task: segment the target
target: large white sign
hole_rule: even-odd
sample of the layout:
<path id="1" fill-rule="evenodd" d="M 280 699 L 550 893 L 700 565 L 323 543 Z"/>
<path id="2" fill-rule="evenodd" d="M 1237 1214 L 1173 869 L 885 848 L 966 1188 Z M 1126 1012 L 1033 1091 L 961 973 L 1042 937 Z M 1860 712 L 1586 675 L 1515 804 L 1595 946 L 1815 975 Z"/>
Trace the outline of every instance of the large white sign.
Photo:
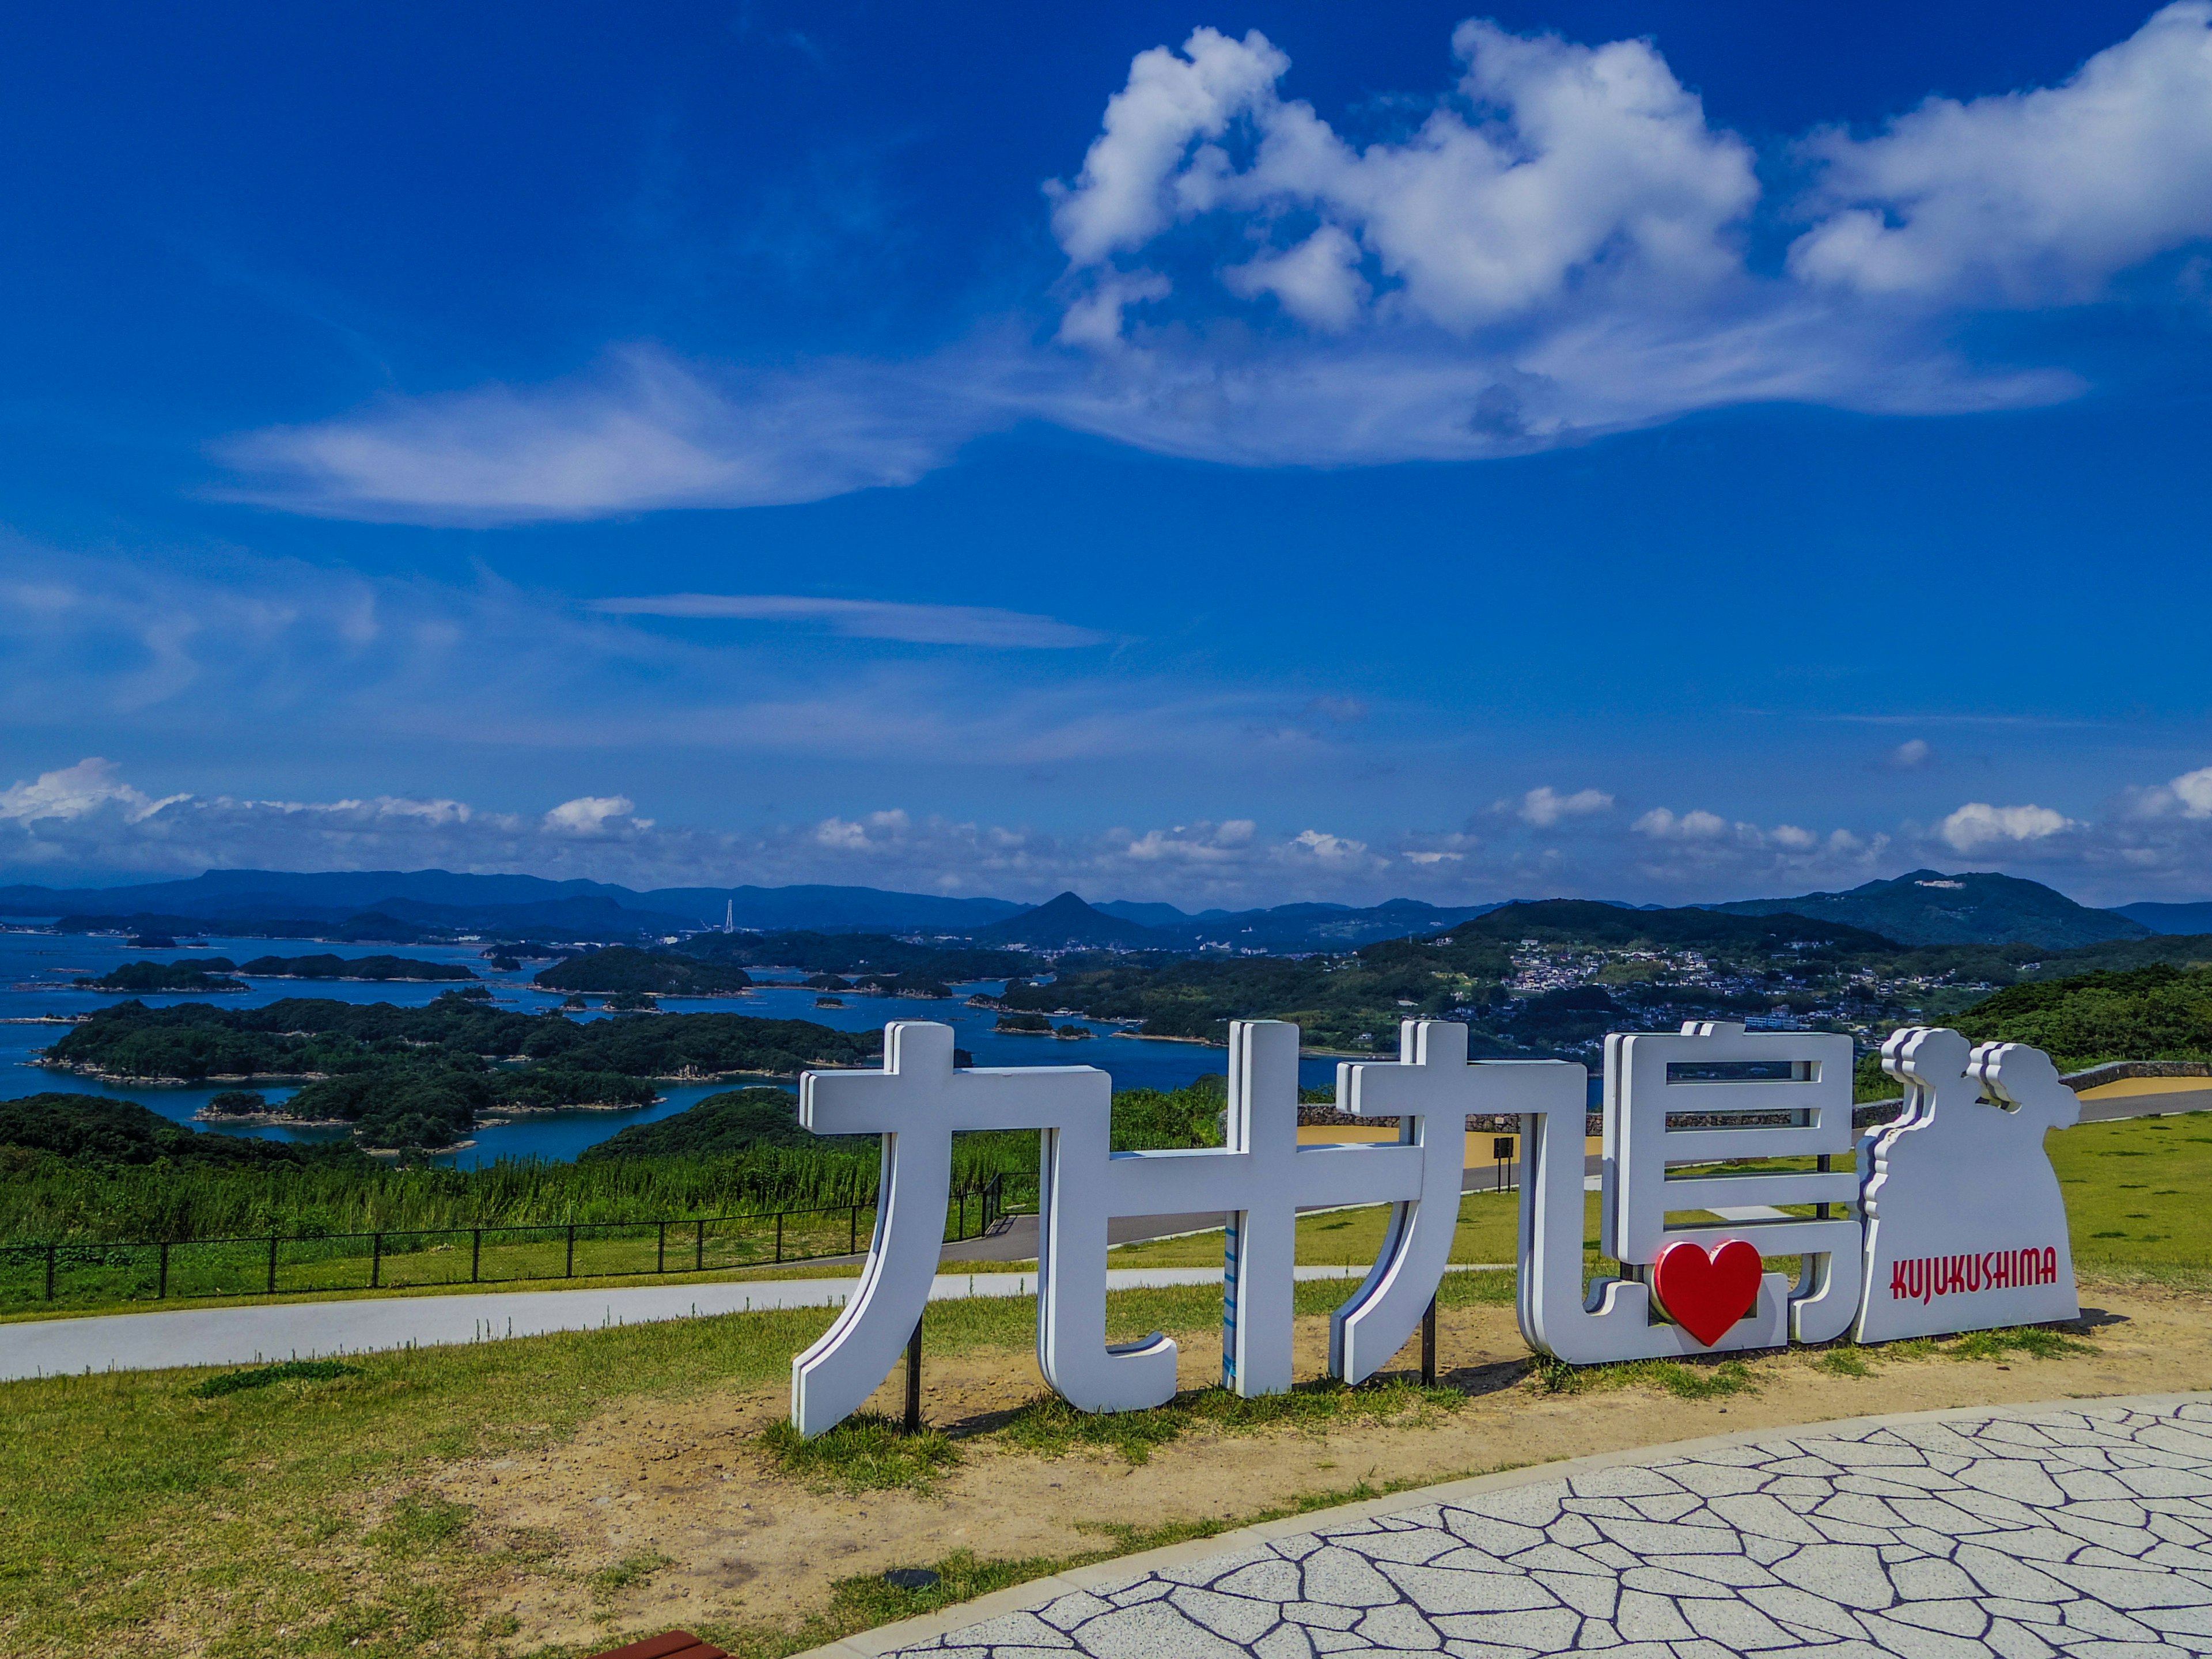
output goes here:
<path id="1" fill-rule="evenodd" d="M 2073 1319 L 2079 1314 L 2063 1200 L 2044 1148 L 2045 1131 L 2078 1122 L 2080 1104 L 2043 1051 L 2017 1044 L 1991 1043 L 1972 1048 L 1955 1030 L 1912 1027 L 1895 1033 L 1883 1048 L 1884 1066 L 1907 1086 L 1905 1110 L 1896 1121 L 1869 1134 L 1861 1157 L 1868 1264 L 1859 1326 L 1862 1340 L 1882 1340 L 1972 1328 Z"/>
<path id="2" fill-rule="evenodd" d="M 1388 1202 L 1394 1207 L 1373 1268 L 1331 1318 L 1330 1373 L 1357 1382 L 1388 1362 L 1415 1331 L 1445 1272 L 1458 1219 L 1466 1116 L 1516 1115 L 1522 1127 L 1518 1312 L 1532 1346 L 1577 1364 L 1825 1342 L 1856 1326 L 1863 1340 L 2069 1317 L 2076 1314 L 2063 1205 L 2042 1149 L 2041 1132 L 2079 1114 L 2045 1055 L 2016 1045 L 1968 1046 L 1949 1030 L 1900 1031 L 1885 1049 L 1885 1064 L 1909 1091 L 1905 1115 L 1853 1154 L 1850 1039 L 1826 1034 L 1756 1033 L 1722 1022 L 1606 1039 L 1600 1249 L 1622 1273 L 1590 1283 L 1584 1267 L 1586 1069 L 1565 1062 L 1468 1062 L 1468 1028 L 1452 1022 L 1405 1021 L 1398 1061 L 1340 1064 L 1336 1103 L 1346 1113 L 1398 1120 L 1395 1143 L 1297 1144 L 1298 1028 L 1283 1021 L 1231 1024 L 1225 1146 L 1220 1149 L 1111 1153 L 1109 1078 L 1093 1066 L 957 1069 L 949 1025 L 904 1021 L 888 1025 L 881 1070 L 804 1073 L 799 1119 L 817 1133 L 879 1133 L 884 1151 L 877 1224 L 858 1291 L 823 1338 L 793 1361 L 793 1421 L 810 1437 L 844 1419 L 881 1384 L 919 1321 L 939 1262 L 954 1133 L 986 1128 L 1041 1131 L 1038 1363 L 1048 1382 L 1080 1410 L 1115 1412 L 1160 1405 L 1176 1393 L 1177 1346 L 1161 1334 L 1121 1346 L 1105 1342 L 1107 1223 L 1111 1217 L 1220 1211 L 1226 1226 L 1223 1384 L 1249 1396 L 1291 1387 L 1295 1218 L 1300 1207 Z M 1764 1265 L 1784 1256 L 1802 1263 L 1795 1280 Z"/>

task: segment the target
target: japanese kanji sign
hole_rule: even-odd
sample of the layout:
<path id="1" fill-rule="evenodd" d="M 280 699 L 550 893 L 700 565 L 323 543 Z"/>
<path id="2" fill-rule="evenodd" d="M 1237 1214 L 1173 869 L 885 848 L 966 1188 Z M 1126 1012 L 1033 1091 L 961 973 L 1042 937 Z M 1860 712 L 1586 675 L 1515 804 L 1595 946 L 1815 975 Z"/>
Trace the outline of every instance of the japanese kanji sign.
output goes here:
<path id="1" fill-rule="evenodd" d="M 1300 1146 L 1297 1137 L 1298 1028 L 1285 1021 L 1232 1022 L 1224 1147 L 1112 1153 L 1109 1078 L 1092 1066 L 957 1069 L 950 1026 L 909 1021 L 889 1024 L 881 1070 L 805 1073 L 799 1118 L 817 1133 L 879 1133 L 884 1149 L 878 1220 L 858 1291 L 823 1337 L 793 1361 L 793 1423 L 817 1434 L 854 1411 L 883 1380 L 916 1324 L 938 1266 L 955 1132 L 1033 1128 L 1041 1132 L 1037 1358 L 1046 1381 L 1080 1410 L 1119 1411 L 1163 1404 L 1176 1392 L 1177 1346 L 1164 1334 L 1117 1346 L 1105 1342 L 1107 1221 L 1117 1216 L 1219 1211 L 1225 1221 L 1223 1384 L 1249 1396 L 1291 1387 L 1295 1217 L 1301 1207 L 1386 1202 L 1393 1208 L 1374 1267 L 1331 1318 L 1330 1372 L 1357 1382 L 1388 1362 L 1415 1331 L 1446 1270 L 1458 1220 L 1467 1116 L 1516 1115 L 1522 1134 L 1518 1302 L 1522 1332 L 1536 1349 L 1577 1364 L 1824 1342 L 1855 1328 L 1863 1340 L 2075 1316 L 2063 1206 L 2041 1146 L 2044 1130 L 2076 1120 L 2075 1098 L 2040 1051 L 1920 1028 L 1895 1034 L 1883 1056 L 1908 1093 L 1903 1115 L 1854 1146 L 1850 1037 L 1695 1023 L 1675 1033 L 1614 1034 L 1604 1044 L 1602 1154 L 1586 1174 L 1587 1071 L 1577 1063 L 1468 1060 L 1468 1028 L 1452 1022 L 1405 1021 L 1398 1060 L 1339 1066 L 1339 1109 L 1398 1121 L 1396 1140 Z M 1584 1264 L 1585 1193 L 1599 1193 L 1600 1251 L 1620 1273 L 1590 1280 Z M 1766 1264 L 1797 1261 L 1794 1279 Z"/>

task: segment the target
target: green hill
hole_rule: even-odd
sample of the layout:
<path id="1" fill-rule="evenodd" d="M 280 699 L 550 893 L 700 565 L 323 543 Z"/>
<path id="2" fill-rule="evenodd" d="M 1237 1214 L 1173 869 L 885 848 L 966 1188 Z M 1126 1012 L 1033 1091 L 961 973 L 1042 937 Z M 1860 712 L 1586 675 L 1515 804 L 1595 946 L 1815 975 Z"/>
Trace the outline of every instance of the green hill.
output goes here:
<path id="1" fill-rule="evenodd" d="M 49 1154 L 81 1165 L 181 1165 L 263 1168 L 359 1158 L 349 1147 L 314 1147 L 268 1139 L 195 1132 L 132 1102 L 55 1091 L 0 1102 L 0 1146 Z"/>
<path id="2" fill-rule="evenodd" d="M 1769 915 L 1784 912 L 1852 925 L 1910 945 L 2018 942 L 2053 949 L 2146 937 L 2153 929 L 2118 912 L 2089 908 L 2039 883 L 1988 872 L 1948 875 L 1923 868 L 1892 880 L 1870 882 L 1841 893 L 1814 893 L 1790 898 L 1734 901 L 1708 907 L 1716 912 L 1741 915 Z"/>
<path id="3" fill-rule="evenodd" d="M 2155 963 L 2128 973 L 2098 972 L 2070 978 L 2025 982 L 2002 989 L 1966 1011 L 1955 1022 L 1960 1030 L 1975 1040 L 2026 1042 L 2045 1050 L 2064 1072 L 2115 1060 L 2212 1060 L 2212 966 L 2183 969 L 2169 963 Z"/>
<path id="4" fill-rule="evenodd" d="M 607 1140 L 586 1149 L 579 1157 L 586 1161 L 653 1157 L 724 1155 L 762 1147 L 846 1149 L 865 1141 L 871 1154 L 876 1150 L 876 1137 L 824 1137 L 813 1134 L 798 1123 L 795 1097 L 787 1091 L 771 1087 L 750 1087 L 709 1096 L 685 1111 L 653 1122 L 626 1127 Z"/>
<path id="5" fill-rule="evenodd" d="M 1894 936 L 1845 916 L 1814 915 L 1778 900 L 1767 908 L 1745 911 L 1737 906 L 1635 909 L 1595 901 L 1556 899 L 1510 903 L 1450 928 L 1449 937 L 1460 941 L 1480 937 L 1507 943 L 1526 938 L 1549 944 L 1735 949 L 1751 951 L 1814 945 L 1847 953 L 1891 953 Z"/>

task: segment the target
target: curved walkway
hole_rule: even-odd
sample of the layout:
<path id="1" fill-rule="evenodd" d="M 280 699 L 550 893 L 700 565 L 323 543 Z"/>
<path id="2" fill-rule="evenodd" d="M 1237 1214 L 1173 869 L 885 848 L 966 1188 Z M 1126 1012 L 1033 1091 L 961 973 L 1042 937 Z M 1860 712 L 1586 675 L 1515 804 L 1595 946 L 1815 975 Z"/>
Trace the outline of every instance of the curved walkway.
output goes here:
<path id="1" fill-rule="evenodd" d="M 817 1650 L 818 1659 L 921 1653 L 976 1659 L 1296 1659 L 1349 1652 L 1424 1652 L 1502 1659 L 1604 1650 L 1613 1659 L 1710 1659 L 1816 1650 L 1840 1659 L 2155 1659 L 2212 1653 L 2212 1394 L 2021 1407 L 1954 1410 L 1720 1437 L 1429 1488 L 1100 1565 Z"/>
<path id="2" fill-rule="evenodd" d="M 457 1293 L 161 1310 L 0 1322 L 0 1382 L 89 1372 L 258 1363 L 482 1341 L 778 1309 L 841 1307 L 860 1285 L 855 1277 L 773 1280 L 707 1281 L 665 1285 Z M 929 1296 L 932 1301 L 1030 1296 L 1036 1291 L 1035 1274 L 999 1273 L 937 1274 Z M 1109 1291 L 1218 1285 L 1219 1267 L 1109 1269 Z M 1299 1280 L 1358 1279 L 1365 1267 L 1304 1266 L 1292 1270 Z M 1451 1272 L 1500 1270 L 1455 1263 Z"/>

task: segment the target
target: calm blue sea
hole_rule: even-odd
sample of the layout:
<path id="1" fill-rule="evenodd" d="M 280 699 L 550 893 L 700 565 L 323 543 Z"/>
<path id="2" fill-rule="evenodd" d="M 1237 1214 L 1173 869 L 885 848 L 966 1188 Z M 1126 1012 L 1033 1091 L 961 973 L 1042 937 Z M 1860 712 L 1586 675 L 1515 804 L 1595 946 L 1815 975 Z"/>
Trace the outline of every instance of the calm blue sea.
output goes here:
<path id="1" fill-rule="evenodd" d="M 54 1090 L 131 1099 L 179 1122 L 190 1122 L 216 1089 L 110 1085 L 36 1066 L 37 1053 L 68 1029 L 40 1018 L 82 1013 L 125 999 L 70 988 L 70 979 L 102 974 L 125 961 L 218 955 L 240 962 L 266 955 L 333 954 L 350 957 L 382 954 L 465 963 L 477 972 L 501 1006 L 532 1012 L 556 1006 L 564 997 L 530 986 L 531 968 L 505 975 L 489 969 L 477 945 L 394 947 L 213 937 L 185 949 L 132 951 L 119 939 L 0 931 L 0 1101 Z M 1113 1036 L 1113 1026 L 1084 1022 L 1099 1035 L 1089 1042 L 994 1034 L 995 1014 L 966 1007 L 959 999 L 1002 988 L 994 981 L 958 987 L 953 1002 L 849 996 L 842 1009 L 815 1009 L 815 991 L 796 985 L 763 985 L 740 997 L 662 1000 L 669 1012 L 734 1012 L 767 1018 L 811 1019 L 844 1030 L 866 1030 L 898 1018 L 950 1021 L 958 1042 L 982 1066 L 1091 1064 L 1109 1073 L 1116 1087 L 1181 1088 L 1202 1074 L 1226 1072 L 1226 1049 L 1188 1043 Z M 624 1110 L 560 1112 L 477 1131 L 476 1144 L 449 1160 L 470 1166 L 506 1158 L 533 1157 L 565 1161 L 626 1126 L 672 1115 L 732 1084 L 672 1085 L 653 1106 Z M 422 1006 L 448 986 L 262 980 L 247 993 L 210 996 L 148 995 L 149 1006 L 205 1000 L 224 1006 L 256 1006 L 294 995 Z M 1310 1057 L 1302 1061 L 1302 1079 L 1310 1087 L 1334 1084 L 1334 1060 Z M 339 1133 L 266 1127 L 231 1131 L 294 1140 Z M 261 1089 L 271 1100 L 287 1097 L 291 1089 L 270 1085 Z"/>

